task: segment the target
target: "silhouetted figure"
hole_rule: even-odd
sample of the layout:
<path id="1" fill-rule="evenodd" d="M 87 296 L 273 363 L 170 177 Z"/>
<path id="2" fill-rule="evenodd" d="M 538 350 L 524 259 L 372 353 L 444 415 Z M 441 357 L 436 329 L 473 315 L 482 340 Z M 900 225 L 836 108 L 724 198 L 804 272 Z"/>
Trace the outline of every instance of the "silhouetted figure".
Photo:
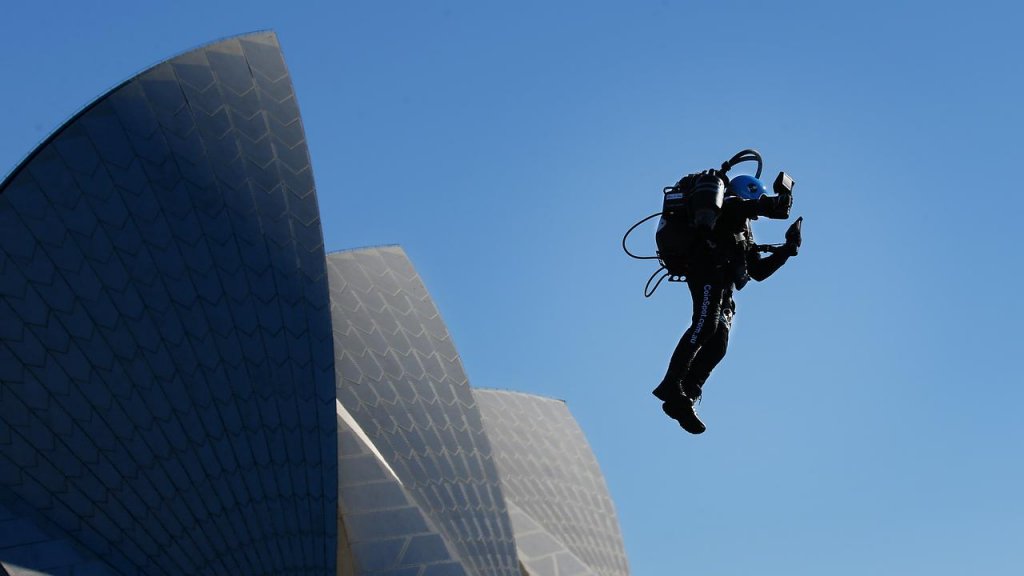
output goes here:
<path id="1" fill-rule="evenodd" d="M 693 306 L 692 321 L 674 350 L 665 377 L 652 393 L 663 402 L 663 410 L 690 433 L 699 434 L 706 430 L 694 407 L 711 372 L 726 354 L 730 330 L 735 311 L 734 292 L 744 287 L 750 279 L 760 281 L 770 276 L 799 251 L 802 218 L 797 219 L 787 231 L 785 244 L 778 246 L 755 245 L 750 221 L 761 216 L 774 219 L 788 219 L 792 203 L 793 180 L 782 172 L 774 185 L 776 195 L 768 195 L 763 183 L 753 176 L 741 175 L 730 180 L 725 174 L 731 164 L 726 163 L 721 170 L 710 170 L 686 176 L 670 189 L 666 189 L 666 207 L 671 194 L 676 194 L 682 203 L 678 218 L 685 218 L 686 225 L 671 223 L 675 213 L 666 208 L 659 226 L 659 256 L 673 274 L 671 258 L 676 256 L 669 247 L 675 242 L 680 255 L 685 253 L 684 264 L 675 264 L 678 270 L 684 268 Z M 760 252 L 772 252 L 764 258 Z"/>

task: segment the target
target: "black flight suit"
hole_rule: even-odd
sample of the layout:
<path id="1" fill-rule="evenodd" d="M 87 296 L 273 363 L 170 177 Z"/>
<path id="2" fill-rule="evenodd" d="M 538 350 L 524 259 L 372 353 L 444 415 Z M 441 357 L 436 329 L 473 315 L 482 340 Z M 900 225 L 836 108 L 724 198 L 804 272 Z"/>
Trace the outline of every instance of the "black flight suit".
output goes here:
<path id="1" fill-rule="evenodd" d="M 710 234 L 695 252 L 686 278 L 693 304 L 693 312 L 690 325 L 675 348 L 664 381 L 652 392 L 666 403 L 683 395 L 692 402 L 700 397 L 702 387 L 713 369 L 723 358 L 727 350 L 730 327 L 736 310 L 732 292 L 743 287 L 752 278 L 760 282 L 774 273 L 792 254 L 788 251 L 779 251 L 763 258 L 755 247 L 750 222 L 760 216 L 776 219 L 788 218 L 792 200 L 792 195 L 763 196 L 756 200 L 748 200 L 733 195 L 725 198 L 720 216 Z"/>

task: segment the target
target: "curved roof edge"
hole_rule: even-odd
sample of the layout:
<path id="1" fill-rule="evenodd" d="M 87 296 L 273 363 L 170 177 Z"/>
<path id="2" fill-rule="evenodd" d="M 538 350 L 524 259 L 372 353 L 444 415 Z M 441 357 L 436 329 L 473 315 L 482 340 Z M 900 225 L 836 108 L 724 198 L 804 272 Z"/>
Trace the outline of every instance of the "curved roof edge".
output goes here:
<path id="1" fill-rule="evenodd" d="M 560 402 L 568 406 L 568 402 L 564 399 L 533 393 L 514 390 L 490 387 L 474 387 L 471 389 L 475 392 L 493 392 L 513 394 L 524 396 L 537 399 Z"/>
<path id="2" fill-rule="evenodd" d="M 336 401 L 339 441 L 338 522 L 346 530 L 345 544 L 351 547 L 349 559 L 357 566 L 369 564 L 388 564 L 395 569 L 407 569 L 417 566 L 431 573 L 467 576 L 465 567 L 470 566 L 445 537 L 432 516 L 417 503 L 414 495 L 398 476 L 365 431 L 340 402 Z M 379 531 L 367 530 L 366 518 L 377 518 Z M 421 559 L 407 553 L 410 546 L 420 549 L 420 553 L 429 552 Z M 356 437 L 350 442 L 340 440 L 348 433 Z M 404 545 L 395 546 L 395 540 L 406 540 Z M 346 478 L 344 474 L 348 471 L 351 463 L 351 476 Z M 352 459 L 347 465 L 341 465 L 347 459 Z M 394 555 L 388 559 L 388 550 Z M 365 573 L 356 569 L 355 574 Z M 377 472 L 370 472 L 376 466 Z"/>
<path id="3" fill-rule="evenodd" d="M 389 244 L 383 244 L 369 245 L 328 251 L 324 252 L 326 256 L 337 254 L 341 254 L 363 252 L 383 249 L 388 248 L 396 248 L 400 250 L 404 253 L 405 251 L 401 245 L 396 243 L 391 243 Z"/>
<path id="4" fill-rule="evenodd" d="M 491 441 L 514 528 L 521 561 L 526 567 L 548 565 L 553 561 L 546 555 L 553 547 L 535 540 L 546 538 L 538 533 L 540 527 L 552 541 L 561 543 L 570 554 L 559 555 L 569 574 L 585 574 L 576 561 L 595 574 L 624 576 L 629 573 L 625 547 L 614 502 L 599 462 L 581 426 L 564 401 L 522 392 L 478 389 L 474 393 Z M 513 509 L 522 513 L 518 519 L 512 513 Z M 560 566 L 556 573 L 564 573 Z M 538 575 L 552 573 L 540 571 Z"/>
<path id="5" fill-rule="evenodd" d="M 158 61 L 146 67 L 105 91 L 63 121 L 47 136 L 42 140 L 0 180 L 0 195 L 7 187 L 36 156 L 54 140 L 62 134 L 66 129 L 108 97 L 134 80 L 167 62 L 199 50 L 225 42 L 263 35 L 270 35 L 276 39 L 276 33 L 271 29 L 264 29 L 223 37 L 194 47 Z"/>
<path id="6" fill-rule="evenodd" d="M 563 571 L 578 576 L 598 576 L 596 569 L 585 562 L 578 556 L 559 538 L 553 534 L 515 503 L 508 501 L 509 514 L 516 534 L 517 548 L 520 563 L 525 569 L 526 576 L 548 576 L 552 567 L 557 565 L 560 575 Z"/>

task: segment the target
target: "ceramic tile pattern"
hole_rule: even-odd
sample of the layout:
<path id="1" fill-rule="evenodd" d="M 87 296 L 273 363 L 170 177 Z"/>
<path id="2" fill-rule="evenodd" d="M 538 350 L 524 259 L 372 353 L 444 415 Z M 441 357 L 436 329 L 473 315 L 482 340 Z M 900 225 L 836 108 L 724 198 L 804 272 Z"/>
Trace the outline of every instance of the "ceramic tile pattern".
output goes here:
<path id="1" fill-rule="evenodd" d="M 0 576 L 256 575 L 457 576 L 619 576 L 627 571 L 615 514 L 594 457 L 564 404 L 531 396 L 471 391 L 453 341 L 425 287 L 401 248 L 388 246 L 325 255 L 313 177 L 295 94 L 274 33 L 262 32 L 216 42 L 159 64 L 105 94 L 61 127 L 0 184 Z"/>
<path id="2" fill-rule="evenodd" d="M 0 540 L 5 544 L 0 563 L 0 576 L 38 576 L 42 574 L 56 576 L 70 575 L 81 576 L 115 576 L 107 564 L 82 548 L 64 532 L 34 511 L 25 509 L 16 511 L 0 504 Z"/>
<path id="3" fill-rule="evenodd" d="M 101 559 L 118 574 L 322 574 L 335 569 L 337 466 L 333 351 L 322 236 L 308 152 L 292 85 L 274 34 L 258 33 L 217 42 L 159 64 L 109 92 L 58 130 L 0 185 L 0 501 L 2 505 L 32 510 L 88 555 Z M 10 562 L 17 533 L 0 531 L 0 562 Z"/>
<path id="4" fill-rule="evenodd" d="M 438 576 L 465 576 L 463 562 L 453 551 L 427 514 L 420 508 L 379 452 L 374 449 L 365 433 L 339 402 L 338 409 L 339 443 L 339 522 L 343 523 L 357 574 L 364 576 L 400 576 L 409 573 Z"/>
<path id="5" fill-rule="evenodd" d="M 458 556 L 464 560 L 468 574 L 519 576 L 513 533 L 483 423 L 451 337 L 427 291 L 403 251 L 395 246 L 328 254 L 328 268 L 335 343 L 338 399 L 390 464 L 413 500 L 430 518 Z"/>
<path id="6" fill-rule="evenodd" d="M 523 393 L 476 389 L 474 393 L 490 438 L 509 509 L 522 513 L 512 515 L 520 556 L 528 566 L 533 561 L 535 575 L 594 574 L 604 576 L 623 576 L 629 573 L 623 543 L 613 504 L 597 462 L 579 426 L 563 401 Z M 551 571 L 546 567 L 556 567 L 559 561 L 566 567 Z M 564 546 L 565 552 L 554 548 L 554 542 Z M 577 560 L 585 566 L 576 566 Z"/>

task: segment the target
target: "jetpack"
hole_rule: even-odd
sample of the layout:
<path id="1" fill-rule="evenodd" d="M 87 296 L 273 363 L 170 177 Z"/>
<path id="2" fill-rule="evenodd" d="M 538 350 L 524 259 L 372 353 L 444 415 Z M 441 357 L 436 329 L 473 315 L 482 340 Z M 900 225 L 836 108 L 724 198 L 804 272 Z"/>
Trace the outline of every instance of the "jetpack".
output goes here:
<path id="1" fill-rule="evenodd" d="M 744 149 L 717 168 L 685 176 L 675 184 L 663 188 L 663 201 L 662 210 L 644 218 L 629 228 L 622 239 L 623 250 L 632 258 L 644 260 L 659 260 L 660 267 L 649 277 L 644 290 L 645 297 L 651 297 L 661 282 L 667 278 L 671 282 L 681 282 L 685 280 L 695 252 L 705 244 L 721 213 L 730 183 L 727 173 L 736 165 L 752 161 L 757 163 L 755 177 L 740 176 L 735 179 L 744 185 L 729 191 L 746 198 L 756 197 L 765 191 L 760 179 L 763 167 L 763 159 L 755 149 Z M 639 256 L 631 252 L 626 245 L 628 236 L 641 224 L 660 216 L 655 237 L 657 250 L 654 256 Z M 773 185 L 776 194 L 791 194 L 795 181 L 784 172 L 780 172 Z M 774 250 L 774 245 L 756 245 L 757 249 L 766 252 Z"/>

